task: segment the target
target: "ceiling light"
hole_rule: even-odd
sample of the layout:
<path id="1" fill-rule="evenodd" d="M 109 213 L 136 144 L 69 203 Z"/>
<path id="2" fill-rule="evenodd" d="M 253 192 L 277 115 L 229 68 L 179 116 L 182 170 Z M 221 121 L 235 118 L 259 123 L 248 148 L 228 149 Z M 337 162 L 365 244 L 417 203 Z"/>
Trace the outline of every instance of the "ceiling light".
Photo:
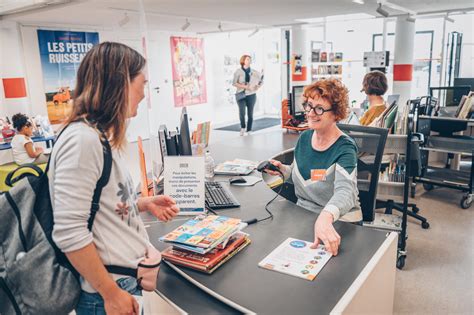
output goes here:
<path id="1" fill-rule="evenodd" d="M 413 24 L 416 20 L 416 18 L 414 16 L 410 15 L 408 15 L 406 19 L 407 22 L 412 22 Z"/>
<path id="2" fill-rule="evenodd" d="M 443 18 L 447 21 L 453 23 L 455 22 L 455 20 L 451 18 L 447 15 Z"/>
<path id="3" fill-rule="evenodd" d="M 191 25 L 188 19 L 187 18 L 185 23 L 181 28 L 181 30 L 184 31 Z"/>
<path id="4" fill-rule="evenodd" d="M 257 33 L 259 32 L 259 28 L 257 27 L 256 29 L 251 32 L 248 36 L 248 37 L 252 37 L 253 36 Z"/>
<path id="5" fill-rule="evenodd" d="M 366 3 L 362 0 L 352 0 L 353 3 L 361 4 L 362 5 Z"/>
<path id="6" fill-rule="evenodd" d="M 376 12 L 378 13 L 384 17 L 388 17 L 389 15 L 389 13 L 385 10 L 382 8 L 382 3 L 378 3 L 378 8 L 377 6 Z"/>
<path id="7" fill-rule="evenodd" d="M 122 27 L 129 23 L 130 22 L 130 18 L 126 12 L 125 11 L 123 18 L 118 21 L 118 24 L 121 28 Z"/>
<path id="8" fill-rule="evenodd" d="M 219 22 L 218 26 L 218 30 L 222 32 L 223 30 L 221 22 Z"/>

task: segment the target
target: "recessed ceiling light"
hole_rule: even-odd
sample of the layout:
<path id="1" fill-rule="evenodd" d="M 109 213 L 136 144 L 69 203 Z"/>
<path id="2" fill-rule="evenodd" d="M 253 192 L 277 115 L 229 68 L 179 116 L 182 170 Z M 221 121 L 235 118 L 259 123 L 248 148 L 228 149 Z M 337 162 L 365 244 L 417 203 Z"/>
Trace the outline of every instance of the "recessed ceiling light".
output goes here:
<path id="1" fill-rule="evenodd" d="M 352 0 L 353 3 L 361 4 L 361 5 L 365 4 L 364 0 Z"/>

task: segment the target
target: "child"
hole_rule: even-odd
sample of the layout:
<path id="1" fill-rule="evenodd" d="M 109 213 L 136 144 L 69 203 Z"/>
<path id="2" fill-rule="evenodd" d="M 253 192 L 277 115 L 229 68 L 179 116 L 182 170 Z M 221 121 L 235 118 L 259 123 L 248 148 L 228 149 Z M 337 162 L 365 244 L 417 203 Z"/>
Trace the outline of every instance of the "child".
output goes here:
<path id="1" fill-rule="evenodd" d="M 13 157 L 15 162 L 20 165 L 28 163 L 32 163 L 39 164 L 47 163 L 49 156 L 43 153 L 44 151 L 42 147 L 34 146 L 32 141 L 30 137 L 33 133 L 33 127 L 27 116 L 23 114 L 19 113 L 12 116 L 13 127 L 17 130 L 17 134 L 13 138 L 11 142 Z"/>

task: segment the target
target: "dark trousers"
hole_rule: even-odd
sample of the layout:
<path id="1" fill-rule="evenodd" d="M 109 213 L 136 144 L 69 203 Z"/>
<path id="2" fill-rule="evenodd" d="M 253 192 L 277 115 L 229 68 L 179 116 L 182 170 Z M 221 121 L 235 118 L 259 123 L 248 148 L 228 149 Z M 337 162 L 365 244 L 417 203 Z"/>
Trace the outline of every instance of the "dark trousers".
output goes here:
<path id="1" fill-rule="evenodd" d="M 254 108 L 256 101 L 256 94 L 251 94 L 253 95 L 248 95 L 243 99 L 239 101 L 238 100 L 239 111 L 239 115 L 241 128 L 245 128 L 247 127 L 246 131 L 250 131 L 252 130 L 253 118 L 253 114 Z M 245 119 L 246 107 L 247 109 L 247 114 L 248 118 L 247 125 L 246 124 Z"/>

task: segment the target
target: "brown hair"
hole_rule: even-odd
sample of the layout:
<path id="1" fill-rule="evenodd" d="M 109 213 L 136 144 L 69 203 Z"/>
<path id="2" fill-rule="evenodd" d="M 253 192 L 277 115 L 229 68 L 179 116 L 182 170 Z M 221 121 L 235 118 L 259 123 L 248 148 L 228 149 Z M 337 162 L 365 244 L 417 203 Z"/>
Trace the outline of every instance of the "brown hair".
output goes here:
<path id="1" fill-rule="evenodd" d="M 364 76 L 363 83 L 363 90 L 366 94 L 371 95 L 375 95 L 380 96 L 385 94 L 388 88 L 387 78 L 386 77 L 384 73 L 380 71 L 373 71 L 368 73 Z"/>
<path id="2" fill-rule="evenodd" d="M 337 122 L 347 117 L 349 103 L 348 90 L 344 84 L 340 80 L 332 78 L 319 80 L 304 88 L 303 98 L 315 98 L 315 95 L 327 100 L 331 105 Z"/>
<path id="3" fill-rule="evenodd" d="M 95 124 L 105 132 L 110 139 L 112 147 L 120 149 L 124 147 L 126 136 L 126 120 L 129 114 L 129 84 L 144 68 L 146 61 L 138 52 L 123 44 L 111 42 L 104 42 L 93 47 L 86 55 L 79 66 L 73 100 L 73 108 L 67 123 L 72 122 L 80 118 L 84 118 Z"/>
<path id="4" fill-rule="evenodd" d="M 243 66 L 244 66 L 245 62 L 245 60 L 247 57 L 251 58 L 251 56 L 249 55 L 242 55 L 240 59 L 240 65 Z"/>

